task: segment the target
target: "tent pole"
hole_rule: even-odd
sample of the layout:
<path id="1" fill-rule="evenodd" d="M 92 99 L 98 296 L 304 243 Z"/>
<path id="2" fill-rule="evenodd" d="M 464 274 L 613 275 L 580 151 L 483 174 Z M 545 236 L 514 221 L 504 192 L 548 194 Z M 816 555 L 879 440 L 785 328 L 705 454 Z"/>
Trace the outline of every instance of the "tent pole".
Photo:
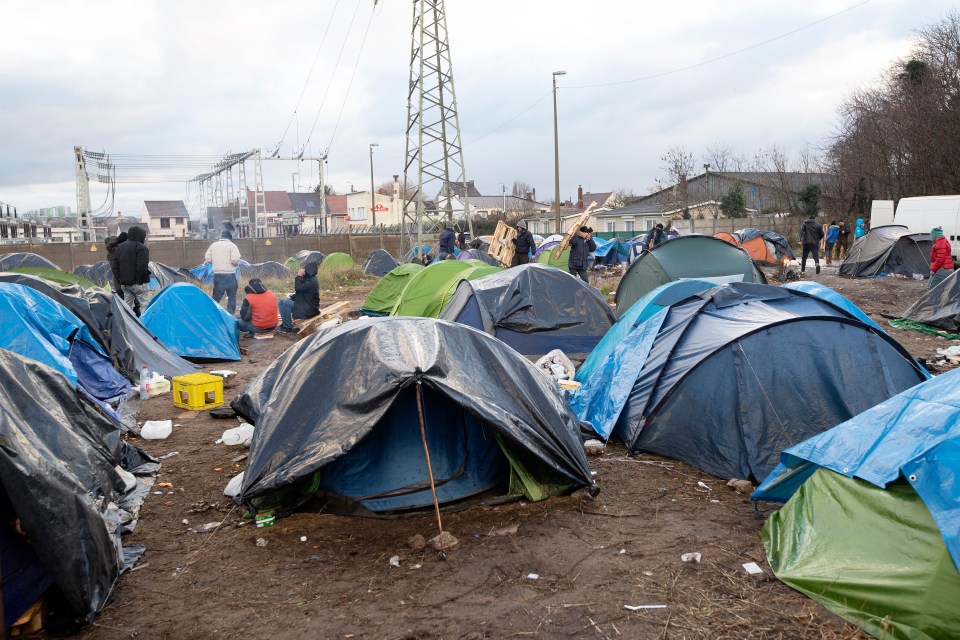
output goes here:
<path id="1" fill-rule="evenodd" d="M 416 384 L 417 396 L 417 404 L 421 436 L 424 449 L 433 500 L 438 523 L 439 533 L 443 533 L 442 523 L 438 500 L 435 487 L 435 483 L 430 456 L 425 433 L 425 422 L 423 408 L 421 383 L 418 379 Z"/>

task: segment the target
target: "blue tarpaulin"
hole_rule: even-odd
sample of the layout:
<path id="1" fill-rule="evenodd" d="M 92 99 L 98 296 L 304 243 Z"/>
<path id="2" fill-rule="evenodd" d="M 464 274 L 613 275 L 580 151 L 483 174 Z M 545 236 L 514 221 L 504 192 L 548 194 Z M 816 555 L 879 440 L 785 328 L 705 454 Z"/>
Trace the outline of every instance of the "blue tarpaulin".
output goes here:
<path id="1" fill-rule="evenodd" d="M 172 352 L 185 358 L 240 361 L 238 324 L 236 319 L 214 302 L 211 297 L 195 286 L 187 283 L 177 283 L 165 287 L 151 299 L 141 317 L 141 322 L 152 333 Z"/>
<path id="2" fill-rule="evenodd" d="M 189 272 L 200 280 L 201 284 L 213 284 L 213 269 L 211 263 L 204 263 L 188 270 Z M 248 261 L 242 260 L 235 270 L 235 274 L 239 282 L 241 278 L 241 269 L 249 265 Z"/>

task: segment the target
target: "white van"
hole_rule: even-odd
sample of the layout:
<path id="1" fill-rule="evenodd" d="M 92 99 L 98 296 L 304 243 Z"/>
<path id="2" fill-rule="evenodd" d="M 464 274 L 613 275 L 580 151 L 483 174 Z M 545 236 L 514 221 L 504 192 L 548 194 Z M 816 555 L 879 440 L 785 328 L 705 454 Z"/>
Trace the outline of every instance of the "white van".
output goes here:
<path id="1" fill-rule="evenodd" d="M 870 223 L 871 227 L 876 227 L 894 224 L 894 201 L 890 200 L 873 200 L 871 206 Z"/>
<path id="2" fill-rule="evenodd" d="M 895 215 L 895 224 L 907 226 L 911 231 L 926 233 L 936 227 L 941 227 L 945 236 L 951 243 L 953 257 L 960 256 L 960 195 L 951 195 L 947 196 L 933 196 L 904 198 L 899 201 Z"/>

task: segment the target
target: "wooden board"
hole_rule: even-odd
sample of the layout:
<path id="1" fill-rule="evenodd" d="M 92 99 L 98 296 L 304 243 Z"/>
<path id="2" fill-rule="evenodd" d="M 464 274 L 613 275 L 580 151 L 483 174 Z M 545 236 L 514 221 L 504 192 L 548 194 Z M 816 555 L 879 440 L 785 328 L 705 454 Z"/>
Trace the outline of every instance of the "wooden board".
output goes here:
<path id="1" fill-rule="evenodd" d="M 348 301 L 342 301 L 321 309 L 318 315 L 303 322 L 298 333 L 298 338 L 303 338 L 314 333 L 318 325 L 336 316 L 352 310 L 352 304 Z"/>
<path id="2" fill-rule="evenodd" d="M 511 267 L 515 251 L 516 244 L 512 241 L 518 236 L 516 228 L 508 226 L 504 221 L 499 220 L 488 250 L 488 255 L 493 258 L 506 267 Z"/>
<path id="3" fill-rule="evenodd" d="M 559 245 L 555 247 L 551 256 L 552 260 L 557 260 L 565 249 L 568 247 L 570 241 L 575 233 L 577 233 L 581 226 L 584 226 L 591 216 L 593 209 L 597 206 L 597 202 L 592 202 L 589 206 L 574 222 L 570 227 Z"/>

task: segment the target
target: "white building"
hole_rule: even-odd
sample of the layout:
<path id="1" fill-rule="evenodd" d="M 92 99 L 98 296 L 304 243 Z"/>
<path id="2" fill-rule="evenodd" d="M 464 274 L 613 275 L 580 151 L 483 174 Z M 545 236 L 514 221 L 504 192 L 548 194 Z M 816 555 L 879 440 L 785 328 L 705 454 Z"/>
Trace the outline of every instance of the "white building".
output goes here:
<path id="1" fill-rule="evenodd" d="M 141 220 L 147 227 L 149 237 L 153 240 L 180 238 L 186 237 L 188 233 L 188 222 L 189 214 L 183 200 L 176 201 L 145 201 L 141 214 Z"/>

